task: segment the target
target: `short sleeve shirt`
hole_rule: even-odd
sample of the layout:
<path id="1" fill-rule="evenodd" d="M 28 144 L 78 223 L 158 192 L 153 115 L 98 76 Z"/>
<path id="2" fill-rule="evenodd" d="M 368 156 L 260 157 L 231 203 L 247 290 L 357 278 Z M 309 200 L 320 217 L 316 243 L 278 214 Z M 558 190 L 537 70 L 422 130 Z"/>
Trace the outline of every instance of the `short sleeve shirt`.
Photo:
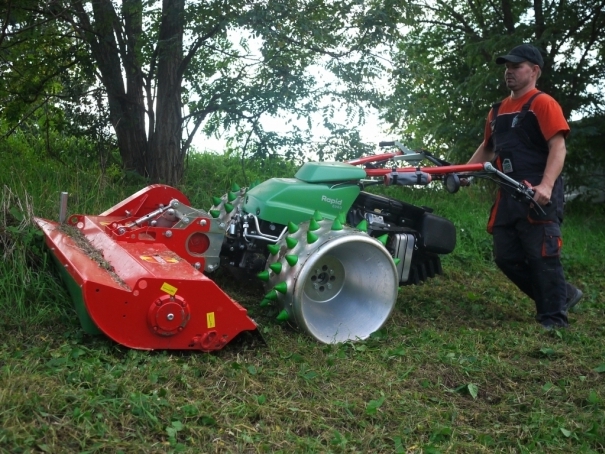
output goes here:
<path id="1" fill-rule="evenodd" d="M 537 119 L 543 138 L 547 142 L 558 133 L 562 133 L 566 138 L 570 131 L 569 126 L 557 101 L 549 95 L 543 93 L 534 99 L 530 107 L 528 114 L 533 114 Z M 498 110 L 498 115 L 516 115 L 521 111 L 524 104 L 535 94 L 540 91 L 537 89 L 533 89 L 520 98 L 514 99 L 510 96 L 503 100 Z M 493 108 L 489 113 L 486 123 L 484 133 L 484 143 L 488 144 L 491 137 L 491 129 L 490 124 L 493 119 Z"/>

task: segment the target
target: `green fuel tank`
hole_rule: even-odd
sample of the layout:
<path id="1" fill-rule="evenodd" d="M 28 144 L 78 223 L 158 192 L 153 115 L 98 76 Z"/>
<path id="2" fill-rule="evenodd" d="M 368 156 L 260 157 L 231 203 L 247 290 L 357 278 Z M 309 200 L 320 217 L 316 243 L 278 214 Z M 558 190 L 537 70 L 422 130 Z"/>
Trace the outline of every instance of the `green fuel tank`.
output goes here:
<path id="1" fill-rule="evenodd" d="M 290 222 L 299 223 L 309 220 L 317 210 L 324 219 L 334 219 L 342 213 L 346 214 L 357 197 L 360 191 L 358 184 L 359 180 L 367 176 L 364 170 L 349 164 L 338 162 L 310 162 L 305 164 L 299 169 L 294 178 L 276 178 L 270 179 L 254 187 L 246 193 L 244 202 L 242 207 L 245 212 L 256 215 L 260 219 L 270 222 L 285 225 Z"/>

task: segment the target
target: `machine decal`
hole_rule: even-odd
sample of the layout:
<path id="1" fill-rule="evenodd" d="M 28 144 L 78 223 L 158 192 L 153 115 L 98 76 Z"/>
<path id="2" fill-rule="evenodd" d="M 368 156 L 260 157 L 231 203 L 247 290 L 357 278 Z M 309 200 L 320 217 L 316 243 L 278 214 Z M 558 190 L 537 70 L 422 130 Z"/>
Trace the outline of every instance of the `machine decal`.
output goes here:
<path id="1" fill-rule="evenodd" d="M 178 289 L 175 287 L 165 282 L 164 282 L 162 286 L 161 285 L 161 290 L 165 292 L 171 296 L 174 296 L 177 292 Z"/>
<path id="2" fill-rule="evenodd" d="M 213 328 L 216 326 L 215 319 L 215 314 L 214 312 L 210 312 L 206 314 L 207 316 L 207 327 L 208 329 Z"/>

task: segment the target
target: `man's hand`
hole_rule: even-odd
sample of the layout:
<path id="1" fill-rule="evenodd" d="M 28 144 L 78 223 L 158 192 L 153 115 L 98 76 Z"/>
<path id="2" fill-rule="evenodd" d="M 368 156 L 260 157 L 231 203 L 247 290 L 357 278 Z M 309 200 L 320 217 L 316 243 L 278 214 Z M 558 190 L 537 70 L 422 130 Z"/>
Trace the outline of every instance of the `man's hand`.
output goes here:
<path id="1" fill-rule="evenodd" d="M 542 206 L 545 206 L 551 201 L 552 189 L 549 185 L 543 184 L 542 183 L 534 187 L 529 187 L 534 191 L 534 195 L 533 200 Z"/>
<path id="2" fill-rule="evenodd" d="M 470 186 L 474 180 L 474 177 L 470 176 L 471 177 L 460 178 L 460 185 L 464 187 Z"/>

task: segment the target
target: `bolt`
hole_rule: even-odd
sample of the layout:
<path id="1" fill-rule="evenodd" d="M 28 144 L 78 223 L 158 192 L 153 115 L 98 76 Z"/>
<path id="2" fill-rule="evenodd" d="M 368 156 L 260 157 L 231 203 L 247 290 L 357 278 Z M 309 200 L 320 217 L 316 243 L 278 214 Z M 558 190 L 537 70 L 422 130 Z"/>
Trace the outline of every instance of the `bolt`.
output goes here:
<path id="1" fill-rule="evenodd" d="M 180 204 L 177 200 L 173 200 L 171 204 L 172 207 L 176 207 L 175 208 L 179 206 Z"/>
<path id="2" fill-rule="evenodd" d="M 174 318 L 174 314 L 170 313 L 168 314 L 167 315 L 167 320 L 172 321 Z"/>
<path id="3" fill-rule="evenodd" d="M 126 217 L 127 215 L 128 217 L 131 216 L 131 212 L 129 210 L 125 210 Z"/>
<path id="4" fill-rule="evenodd" d="M 199 224 L 202 226 L 206 226 L 207 222 L 205 219 L 201 219 L 203 220 L 200 220 Z"/>
<path id="5" fill-rule="evenodd" d="M 164 233 L 164 234 L 167 238 L 171 238 L 172 236 L 172 232 L 173 231 L 169 230 Z"/>
<path id="6" fill-rule="evenodd" d="M 125 228 L 119 228 L 118 230 L 118 234 L 121 235 L 125 233 Z"/>
<path id="7" fill-rule="evenodd" d="M 313 284 L 313 287 L 316 289 L 320 288 L 319 287 L 319 285 L 320 284 L 317 283 Z"/>
<path id="8" fill-rule="evenodd" d="M 157 221 L 155 220 L 154 220 L 150 222 L 150 224 L 153 228 L 154 227 L 157 225 Z"/>
<path id="9" fill-rule="evenodd" d="M 219 225 L 220 228 L 225 228 L 225 223 L 223 222 L 222 221 Z"/>
<path id="10" fill-rule="evenodd" d="M 201 264 L 200 262 L 196 262 L 195 264 L 194 262 L 194 268 L 199 270 L 201 268 Z"/>
<path id="11" fill-rule="evenodd" d="M 328 289 L 331 289 L 332 288 L 332 284 L 328 283 L 326 285 Z"/>

